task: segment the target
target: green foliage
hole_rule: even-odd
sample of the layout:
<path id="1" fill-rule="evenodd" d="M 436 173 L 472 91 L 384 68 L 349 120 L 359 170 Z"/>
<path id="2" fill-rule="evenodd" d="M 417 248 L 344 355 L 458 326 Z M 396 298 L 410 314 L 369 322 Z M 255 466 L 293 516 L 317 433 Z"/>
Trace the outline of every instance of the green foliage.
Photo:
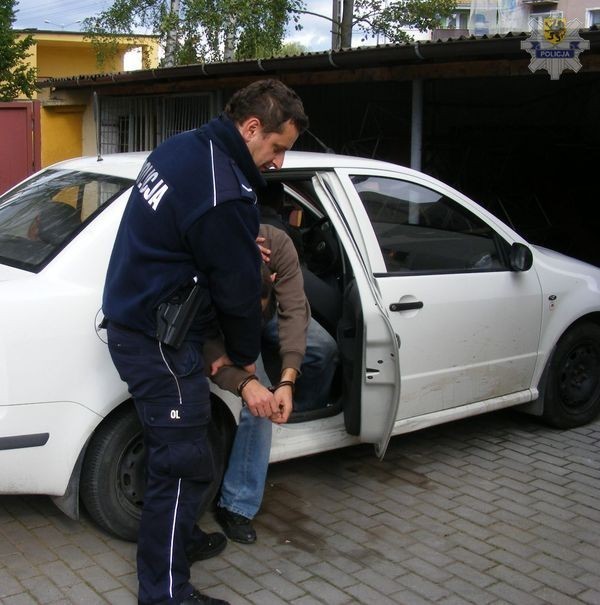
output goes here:
<path id="1" fill-rule="evenodd" d="M 11 101 L 21 96 L 31 98 L 37 89 L 35 68 L 29 67 L 25 62 L 29 54 L 29 49 L 36 43 L 31 36 L 27 36 L 20 40 L 12 29 L 12 25 L 15 19 L 15 0 L 0 0 L 0 101 Z"/>
<path id="2" fill-rule="evenodd" d="M 353 23 L 364 35 L 363 40 L 381 35 L 392 43 L 410 42 L 412 38 L 406 29 L 415 29 L 422 32 L 434 29 L 441 25 L 443 17 L 449 16 L 456 8 L 456 0 L 355 0 L 354 7 Z"/>
<path id="3" fill-rule="evenodd" d="M 305 46 L 298 42 L 288 42 L 283 44 L 280 50 L 273 56 L 289 56 L 300 55 L 309 51 Z"/>
<path id="4" fill-rule="evenodd" d="M 165 50 L 165 58 L 169 58 L 169 49 L 173 50 L 174 64 L 185 64 L 270 56 L 281 49 L 285 29 L 290 20 L 298 21 L 291 12 L 303 6 L 302 0 L 115 0 L 111 7 L 97 16 L 84 20 L 84 28 L 95 47 L 100 60 L 115 52 L 117 43 L 114 36 L 120 34 L 134 36 L 134 32 L 145 30 L 159 36 L 160 42 Z"/>

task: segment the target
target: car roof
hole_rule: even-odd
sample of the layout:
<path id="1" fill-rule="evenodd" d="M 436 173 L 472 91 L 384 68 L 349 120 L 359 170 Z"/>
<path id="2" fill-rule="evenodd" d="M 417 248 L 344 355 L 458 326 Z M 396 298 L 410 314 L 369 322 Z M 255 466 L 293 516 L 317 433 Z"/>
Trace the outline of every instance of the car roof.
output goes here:
<path id="1" fill-rule="evenodd" d="M 283 166 L 283 170 L 306 169 L 322 169 L 335 168 L 358 169 L 391 169 L 408 173 L 413 171 L 410 169 L 378 160 L 326 153 L 291 151 L 286 153 Z M 111 175 L 134 179 L 137 177 L 143 163 L 148 156 L 150 152 L 137 152 L 133 153 L 127 153 L 107 154 L 99 157 L 95 156 L 83 157 L 64 161 L 53 165 L 52 168 L 63 168 Z"/>
<path id="2" fill-rule="evenodd" d="M 48 167 L 53 169 L 58 168 L 70 170 L 77 170 L 85 172 L 90 172 L 133 179 L 137 177 L 143 163 L 149 154 L 149 152 L 138 152 L 136 153 L 128 153 L 108 154 L 101 156 L 92 156 L 82 157 L 63 161 Z"/>

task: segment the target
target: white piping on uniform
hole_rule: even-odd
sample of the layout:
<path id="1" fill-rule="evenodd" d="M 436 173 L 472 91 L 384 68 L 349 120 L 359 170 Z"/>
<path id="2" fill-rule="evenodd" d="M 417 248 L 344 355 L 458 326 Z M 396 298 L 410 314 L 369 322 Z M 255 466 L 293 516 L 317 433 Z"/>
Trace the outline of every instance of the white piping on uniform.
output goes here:
<path id="1" fill-rule="evenodd" d="M 181 484 L 181 477 L 178 480 L 178 486 L 176 499 L 175 503 L 171 534 L 170 552 L 169 559 L 169 594 L 172 599 L 173 597 L 173 584 L 172 569 L 174 545 L 174 536 L 177 519 L 178 508 Z M 159 350 L 164 363 L 174 380 L 178 391 L 179 404 L 182 405 L 182 396 L 179 382 L 177 377 L 169 365 L 164 354 L 162 346 L 162 342 L 159 341 Z"/>
<path id="2" fill-rule="evenodd" d="M 178 507 L 179 500 L 180 494 L 181 482 L 181 478 L 179 478 L 178 483 L 177 495 L 175 505 L 174 512 L 171 535 L 170 551 L 169 572 L 169 594 L 170 598 L 173 598 L 173 585 L 172 568 L 173 562 L 174 540 L 174 536 L 177 519 Z"/>
<path id="3" fill-rule="evenodd" d="M 177 512 L 179 509 L 179 495 L 181 492 L 181 476 L 177 482 L 177 497 L 175 500 L 175 509 L 173 512 L 173 524 L 171 527 L 171 546 L 169 550 L 169 596 L 173 599 L 173 545 L 175 541 L 175 527 L 177 524 Z M 183 405 L 183 399 L 181 395 L 181 389 L 179 386 L 179 381 L 168 362 L 162 349 L 162 342 L 158 341 L 158 348 L 165 364 L 174 381 L 177 388 L 177 393 L 179 397 L 179 405 Z"/>
<path id="4" fill-rule="evenodd" d="M 162 342 L 159 341 L 159 348 L 161 356 L 167 368 L 173 377 L 178 391 L 179 403 L 181 405 L 183 404 L 181 391 L 177 376 L 170 367 L 164 355 L 162 347 Z"/>
<path id="5" fill-rule="evenodd" d="M 213 144 L 211 139 L 209 142 L 210 146 L 211 158 L 211 165 L 213 185 L 213 206 L 217 205 L 216 182 L 215 170 Z"/>

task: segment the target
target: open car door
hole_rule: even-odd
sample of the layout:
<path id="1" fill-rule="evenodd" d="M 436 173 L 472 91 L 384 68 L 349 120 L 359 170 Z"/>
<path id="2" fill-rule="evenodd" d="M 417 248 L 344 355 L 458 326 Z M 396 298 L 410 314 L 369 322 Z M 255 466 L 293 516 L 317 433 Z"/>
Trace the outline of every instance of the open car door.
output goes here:
<path id="1" fill-rule="evenodd" d="M 363 442 L 374 443 L 377 456 L 383 458 L 394 426 L 400 400 L 401 381 L 399 359 L 399 339 L 395 333 L 371 270 L 368 253 L 361 236 L 360 226 L 349 204 L 345 193 L 335 173 L 325 172 L 313 177 L 313 185 L 334 228 L 350 265 L 352 278 L 347 285 L 344 294 L 344 311 L 338 327 L 338 338 L 344 371 L 344 398 L 343 405 L 347 432 L 358 435 Z"/>

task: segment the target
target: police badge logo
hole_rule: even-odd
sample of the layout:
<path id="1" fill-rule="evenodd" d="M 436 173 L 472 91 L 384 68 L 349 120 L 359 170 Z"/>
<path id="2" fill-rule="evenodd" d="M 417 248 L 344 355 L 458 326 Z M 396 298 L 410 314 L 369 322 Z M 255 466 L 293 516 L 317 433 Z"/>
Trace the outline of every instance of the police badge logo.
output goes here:
<path id="1" fill-rule="evenodd" d="M 560 43 L 566 35 L 567 28 L 566 27 L 566 21 L 564 18 L 554 17 L 548 17 L 543 20 L 544 26 L 544 38 L 553 45 Z"/>
<path id="2" fill-rule="evenodd" d="M 532 58 L 528 68 L 533 72 L 543 69 L 547 71 L 552 80 L 558 80 L 561 74 L 566 68 L 576 73 L 582 68 L 579 59 L 581 52 L 590 48 L 590 40 L 584 40 L 579 34 L 580 22 L 576 19 L 567 22 L 564 18 L 552 16 L 541 21 L 532 21 L 532 34 L 527 40 L 521 42 L 521 49 L 529 52 Z"/>

